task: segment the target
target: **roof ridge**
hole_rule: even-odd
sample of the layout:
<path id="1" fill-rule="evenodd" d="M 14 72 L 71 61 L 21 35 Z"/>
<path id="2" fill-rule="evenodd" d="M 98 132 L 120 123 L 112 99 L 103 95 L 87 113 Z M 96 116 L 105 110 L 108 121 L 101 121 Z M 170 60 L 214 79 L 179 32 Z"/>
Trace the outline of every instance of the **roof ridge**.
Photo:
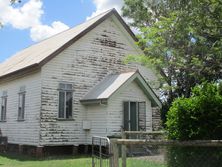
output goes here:
<path id="1" fill-rule="evenodd" d="M 49 61 L 60 53 L 65 49 L 74 43 L 101 23 L 108 18 L 114 15 L 135 41 L 135 36 L 133 33 L 116 10 L 113 8 L 102 13 L 72 28 L 68 29 L 39 42 L 29 46 L 16 53 L 4 61 L 0 65 L 0 80 L 5 77 L 9 76 L 14 75 L 18 72 L 25 72 L 29 71 L 32 67 L 32 69 L 36 68 L 40 68 Z"/>
<path id="2" fill-rule="evenodd" d="M 93 17 L 88 20 L 86 20 L 69 28 L 65 30 L 51 36 L 36 43 L 37 44 L 42 42 L 46 40 L 54 37 L 60 34 L 70 30 L 77 27 L 90 21 L 97 18 L 98 17 L 106 13 L 108 14 L 108 13 L 113 11 L 114 10 L 116 9 L 114 8 L 112 9 L 110 9 L 99 14 Z M 33 46 L 32 44 L 31 46 Z"/>
<path id="3" fill-rule="evenodd" d="M 118 74 L 131 73 L 135 73 L 140 71 L 137 69 L 125 69 L 127 70 L 123 70 L 112 73 L 112 74 L 116 75 L 114 74 Z"/>
<path id="4" fill-rule="evenodd" d="M 114 8 L 107 10 L 89 19 L 86 21 L 89 21 L 104 14 L 107 13 L 107 14 L 111 12 L 116 11 L 116 9 Z M 81 22 L 81 24 L 82 24 L 82 23 Z"/>

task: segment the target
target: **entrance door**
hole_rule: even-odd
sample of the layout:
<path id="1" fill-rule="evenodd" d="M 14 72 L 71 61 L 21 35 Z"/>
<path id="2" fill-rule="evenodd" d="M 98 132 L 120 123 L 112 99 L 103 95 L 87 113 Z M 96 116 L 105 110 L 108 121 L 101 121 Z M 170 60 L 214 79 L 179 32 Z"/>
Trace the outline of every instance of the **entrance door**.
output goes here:
<path id="1" fill-rule="evenodd" d="M 124 126 L 124 130 L 127 131 L 134 131 L 145 130 L 144 127 L 146 119 L 145 121 L 145 103 L 146 102 L 133 102 L 127 101 L 129 102 L 124 102 L 124 116 L 123 114 L 124 119 L 123 122 Z M 144 106 L 144 107 L 140 107 L 143 106 Z"/>
<path id="2" fill-rule="evenodd" d="M 130 102 L 130 116 L 129 121 L 130 119 L 129 123 L 130 121 L 130 131 L 138 131 L 138 116 L 137 103 L 135 102 Z"/>

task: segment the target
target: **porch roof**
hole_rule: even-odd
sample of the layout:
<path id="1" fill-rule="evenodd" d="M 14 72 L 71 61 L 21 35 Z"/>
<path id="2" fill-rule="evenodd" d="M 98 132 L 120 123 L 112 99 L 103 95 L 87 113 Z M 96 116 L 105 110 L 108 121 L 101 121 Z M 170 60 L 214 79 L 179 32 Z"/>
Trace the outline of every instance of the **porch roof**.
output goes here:
<path id="1" fill-rule="evenodd" d="M 128 72 L 116 74 L 110 74 L 97 85 L 80 100 L 83 104 L 101 103 L 105 102 L 106 103 L 109 98 L 116 92 L 121 88 L 127 85 L 133 81 L 136 81 L 139 86 L 144 92 L 151 101 L 152 105 L 161 107 L 162 105 L 161 101 L 149 85 L 137 70 L 132 72 Z"/>

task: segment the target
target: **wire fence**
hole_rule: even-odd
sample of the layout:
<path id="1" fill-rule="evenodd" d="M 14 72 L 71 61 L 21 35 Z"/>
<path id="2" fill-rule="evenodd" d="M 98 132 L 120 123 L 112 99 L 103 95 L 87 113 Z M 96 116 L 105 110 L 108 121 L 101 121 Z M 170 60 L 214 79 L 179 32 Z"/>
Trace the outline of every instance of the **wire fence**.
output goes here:
<path id="1" fill-rule="evenodd" d="M 177 141 L 173 141 L 165 140 L 161 135 L 157 133 L 153 135 L 143 132 L 139 134 L 135 132 L 124 133 L 123 139 L 116 139 L 112 140 L 113 150 L 113 160 L 114 162 L 112 167 L 222 167 L 222 140 L 206 141 L 201 140 L 197 141 L 183 141 L 185 142 Z"/>

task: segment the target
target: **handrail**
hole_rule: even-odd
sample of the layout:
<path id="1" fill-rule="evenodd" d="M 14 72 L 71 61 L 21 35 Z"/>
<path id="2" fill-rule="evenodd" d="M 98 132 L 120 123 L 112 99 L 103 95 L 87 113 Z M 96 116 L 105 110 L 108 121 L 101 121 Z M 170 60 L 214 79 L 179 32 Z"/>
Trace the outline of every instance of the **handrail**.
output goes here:
<path id="1" fill-rule="evenodd" d="M 111 148 L 110 147 L 111 143 L 109 138 L 107 137 L 93 136 L 92 139 L 94 142 L 94 139 L 103 139 L 107 141 L 107 145 L 109 146 L 109 154 L 111 152 Z"/>
<path id="2" fill-rule="evenodd" d="M 115 141 L 117 144 L 130 145 L 140 145 L 144 144 L 151 145 L 168 146 L 183 146 L 181 147 L 192 146 L 209 147 L 222 147 L 222 140 L 193 140 L 187 141 L 169 140 L 149 140 L 131 139 L 118 139 Z"/>

